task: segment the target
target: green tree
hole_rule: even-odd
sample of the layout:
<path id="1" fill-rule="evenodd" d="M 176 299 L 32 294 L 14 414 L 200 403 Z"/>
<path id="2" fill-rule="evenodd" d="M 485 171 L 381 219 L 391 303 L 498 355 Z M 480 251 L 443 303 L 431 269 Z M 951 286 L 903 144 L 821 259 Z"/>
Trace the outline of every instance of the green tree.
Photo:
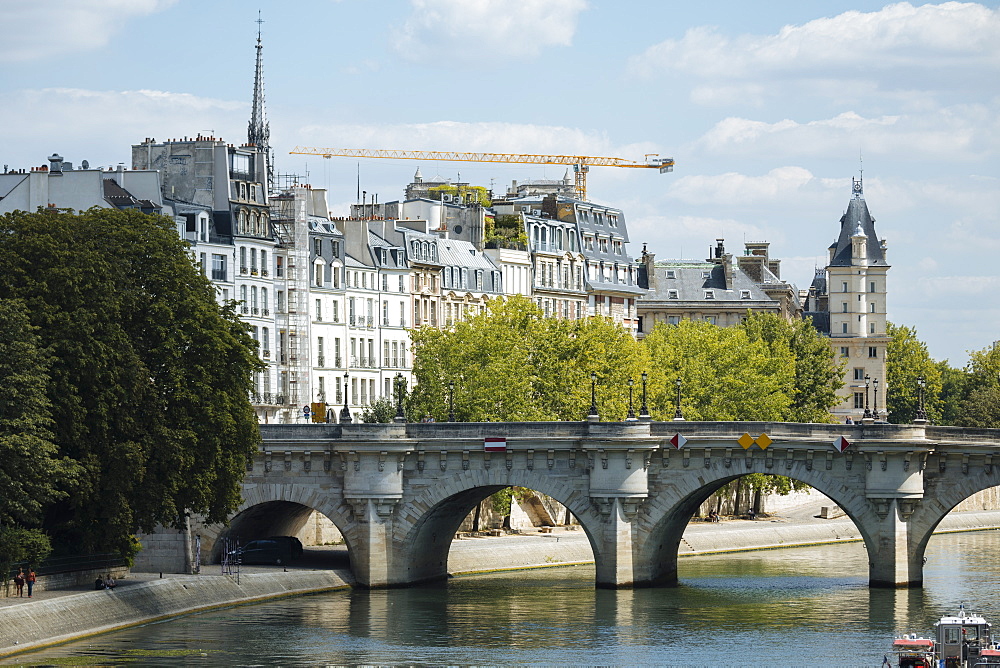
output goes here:
<path id="1" fill-rule="evenodd" d="M 956 422 L 959 426 L 986 428 L 1000 428 L 1000 347 L 993 347 L 970 352 L 970 361 L 967 368 L 965 396 L 960 406 Z"/>
<path id="2" fill-rule="evenodd" d="M 393 422 L 396 415 L 396 408 L 392 401 L 385 397 L 380 397 L 374 401 L 362 411 L 361 421 L 365 423 L 389 423 Z"/>
<path id="3" fill-rule="evenodd" d="M 773 356 L 782 357 L 789 353 L 794 360 L 794 381 L 792 391 L 792 404 L 786 419 L 795 422 L 830 422 L 832 417 L 829 411 L 840 402 L 836 392 L 843 386 L 843 365 L 836 362 L 829 340 L 819 334 L 813 326 L 811 319 L 788 321 L 775 314 L 765 313 L 749 313 L 741 325 L 752 341 L 761 340 L 767 342 Z"/>
<path id="4" fill-rule="evenodd" d="M 929 355 L 926 344 L 918 339 L 916 329 L 905 326 L 898 326 L 890 322 L 887 326 L 887 333 L 890 338 L 886 354 L 886 405 L 889 421 L 899 424 L 913 423 L 919 408 L 919 397 L 918 378 L 924 378 L 924 404 L 929 420 L 934 423 L 941 422 L 942 404 L 940 398 L 942 383 L 940 366 Z"/>
<path id="5" fill-rule="evenodd" d="M 0 572 L 5 583 L 13 563 L 24 561 L 37 563 L 47 555 L 50 548 L 48 538 L 40 527 L 45 505 L 66 496 L 60 489 L 70 478 L 74 470 L 72 463 L 58 458 L 56 445 L 52 442 L 50 409 L 46 394 L 49 360 L 40 348 L 40 341 L 30 323 L 25 303 L 10 299 L 0 299 L 0 491 Z"/>
<path id="6" fill-rule="evenodd" d="M 76 477 L 62 489 L 72 492 L 65 502 L 47 507 L 44 525 L 58 546 L 71 546 L 74 551 L 116 551 L 128 557 L 134 552 L 133 532 L 150 530 L 157 524 L 181 526 L 187 513 L 202 513 L 212 522 L 223 521 L 238 502 L 245 463 L 260 443 L 257 422 L 248 400 L 253 373 L 262 368 L 255 343 L 230 306 L 218 306 L 213 288 L 191 259 L 185 243 L 176 236 L 171 219 L 128 211 L 94 209 L 78 214 L 63 211 L 15 212 L 0 218 L 0 296 L 23 300 L 44 349 L 52 354 L 46 395 L 54 418 L 51 429 L 58 452 L 78 465 Z"/>
<path id="7" fill-rule="evenodd" d="M 790 351 L 779 347 L 776 352 L 762 339 L 752 340 L 743 328 L 722 328 L 708 323 L 683 320 L 677 325 L 658 324 L 642 341 L 649 355 L 650 379 L 650 411 L 655 419 L 670 419 L 674 416 L 675 398 L 675 379 L 682 379 L 682 412 L 687 420 L 750 420 L 777 421 L 785 419 L 791 409 L 795 380 L 795 361 Z"/>
<path id="8" fill-rule="evenodd" d="M 962 402 L 966 399 L 967 374 L 965 370 L 952 368 L 946 360 L 937 363 L 938 369 L 941 376 L 941 392 L 939 397 L 941 402 L 941 412 L 940 425 L 956 425 L 960 415 Z"/>
<path id="9" fill-rule="evenodd" d="M 432 415 L 437 420 L 447 419 L 449 383 L 454 381 L 454 404 L 458 421 L 582 420 L 590 405 L 590 373 L 597 374 L 599 411 L 605 420 L 622 420 L 627 415 L 627 380 L 637 381 L 643 368 L 641 347 L 624 328 L 602 317 L 573 321 L 545 318 L 539 308 L 525 297 L 492 300 L 485 312 L 474 316 L 447 331 L 424 328 L 412 332 L 414 355 L 413 373 L 416 383 L 408 403 L 410 416 Z"/>

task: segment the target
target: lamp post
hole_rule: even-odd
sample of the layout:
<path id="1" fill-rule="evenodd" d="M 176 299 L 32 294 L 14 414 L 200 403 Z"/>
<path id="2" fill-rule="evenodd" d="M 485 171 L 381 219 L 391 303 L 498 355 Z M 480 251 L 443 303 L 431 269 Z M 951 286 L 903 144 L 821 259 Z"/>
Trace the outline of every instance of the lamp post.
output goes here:
<path id="1" fill-rule="evenodd" d="M 922 376 L 917 378 L 918 392 L 918 410 L 917 410 L 915 422 L 927 422 L 927 415 L 924 406 L 924 392 L 926 381 Z"/>
<path id="2" fill-rule="evenodd" d="M 642 372 L 641 376 L 642 382 L 642 404 L 640 409 L 639 420 L 649 420 L 652 418 L 649 414 L 647 402 L 647 382 L 648 376 L 647 372 Z"/>
<path id="3" fill-rule="evenodd" d="M 453 400 L 454 396 L 454 381 L 449 381 L 449 407 L 448 422 L 455 422 L 454 404 Z"/>
<path id="4" fill-rule="evenodd" d="M 628 412 L 627 416 L 626 421 L 636 421 L 637 419 L 634 411 L 633 396 L 633 392 L 634 380 L 630 377 L 627 382 L 628 387 L 629 391 L 629 403 Z"/>
<path id="5" fill-rule="evenodd" d="M 406 423 L 406 418 L 403 408 L 403 393 L 404 395 L 406 381 L 402 374 L 397 372 L 394 381 L 396 396 L 397 410 L 394 419 L 394 423 Z"/>
<path id="6" fill-rule="evenodd" d="M 865 408 L 863 416 L 863 419 L 871 419 L 872 417 L 869 407 L 869 398 L 870 376 L 866 374 L 864 377 L 865 385 Z"/>
<path id="7" fill-rule="evenodd" d="M 596 404 L 596 381 L 597 377 L 596 372 L 592 372 L 590 376 L 591 380 L 591 386 L 592 402 L 587 417 L 588 421 L 595 422 L 599 421 L 599 416 Z"/>
<path id="8" fill-rule="evenodd" d="M 681 421 L 685 419 L 681 411 L 681 393 L 682 381 L 680 377 L 678 377 L 675 382 L 676 386 L 676 406 L 675 415 L 673 420 L 677 421 Z"/>
<path id="9" fill-rule="evenodd" d="M 340 413 L 339 423 L 352 423 L 352 417 L 348 405 L 349 373 L 345 372 L 344 377 L 344 405 Z"/>
<path id="10" fill-rule="evenodd" d="M 878 401 L 878 387 L 879 381 L 877 378 L 872 380 L 873 388 L 873 406 L 872 415 L 873 419 L 878 420 L 879 416 Z"/>

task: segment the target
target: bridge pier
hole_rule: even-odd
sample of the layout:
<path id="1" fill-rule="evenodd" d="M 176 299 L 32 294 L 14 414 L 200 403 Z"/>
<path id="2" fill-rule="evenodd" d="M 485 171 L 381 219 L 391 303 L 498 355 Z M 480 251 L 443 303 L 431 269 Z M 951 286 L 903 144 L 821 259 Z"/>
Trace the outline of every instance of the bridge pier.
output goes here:
<path id="1" fill-rule="evenodd" d="M 913 534 L 909 520 L 915 506 L 919 501 L 896 498 L 871 499 L 875 508 L 877 517 L 881 520 L 873 537 L 867 544 L 870 563 L 869 587 L 882 588 L 922 587 L 923 550 L 919 548 L 919 541 Z"/>

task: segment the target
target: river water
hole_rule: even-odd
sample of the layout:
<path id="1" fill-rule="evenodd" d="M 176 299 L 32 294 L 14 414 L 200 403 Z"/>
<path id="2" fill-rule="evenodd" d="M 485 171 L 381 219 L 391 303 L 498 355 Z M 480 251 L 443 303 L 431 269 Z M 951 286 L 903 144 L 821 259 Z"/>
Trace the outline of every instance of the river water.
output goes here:
<path id="1" fill-rule="evenodd" d="M 897 632 L 929 632 L 939 616 L 955 612 L 959 603 L 993 621 L 1000 620 L 1000 531 L 934 536 L 928 548 L 923 590 L 869 590 L 867 558 L 861 543 L 682 558 L 677 587 L 618 591 L 594 589 L 592 567 L 565 567 L 461 577 L 437 585 L 393 590 L 332 592 L 194 615 L 96 637 L 18 657 L 19 664 L 184 665 L 493 665 L 862 666 L 878 667 Z"/>

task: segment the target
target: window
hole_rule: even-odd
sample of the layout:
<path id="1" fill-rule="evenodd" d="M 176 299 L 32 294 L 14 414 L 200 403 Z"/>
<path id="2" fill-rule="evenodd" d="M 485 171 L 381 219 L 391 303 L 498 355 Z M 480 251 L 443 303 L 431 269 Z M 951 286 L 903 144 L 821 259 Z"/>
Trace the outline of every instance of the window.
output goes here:
<path id="1" fill-rule="evenodd" d="M 261 304 L 263 315 L 269 315 L 268 290 L 267 288 L 261 288 Z"/>
<path id="2" fill-rule="evenodd" d="M 711 300 L 715 298 L 715 295 L 714 290 L 706 290 L 705 293 L 705 299 L 707 300 Z"/>
<path id="3" fill-rule="evenodd" d="M 873 281 L 869 283 L 869 292 L 872 293 L 876 292 L 876 285 L 874 281 Z"/>
<path id="4" fill-rule="evenodd" d="M 751 299 L 751 291 L 749 290 L 741 290 L 741 291 L 740 295 L 741 299 Z"/>
<path id="5" fill-rule="evenodd" d="M 870 334 L 875 334 L 876 332 L 876 328 L 875 323 L 871 323 L 869 324 Z"/>
<path id="6" fill-rule="evenodd" d="M 847 313 L 848 311 L 848 304 L 847 302 L 843 302 L 842 305 L 842 312 Z"/>
<path id="7" fill-rule="evenodd" d="M 668 290 L 668 299 L 678 299 L 678 290 Z"/>
<path id="8" fill-rule="evenodd" d="M 240 247 L 240 272 L 245 275 L 248 272 L 246 247 Z"/>
<path id="9" fill-rule="evenodd" d="M 339 316 L 339 301 L 335 300 L 332 303 L 332 319 L 334 323 L 339 323 L 340 319 Z"/>
<path id="10" fill-rule="evenodd" d="M 398 278 L 398 292 L 402 293 L 405 292 L 405 280 L 403 275 L 399 275 Z"/>
<path id="11" fill-rule="evenodd" d="M 878 348 L 873 346 L 869 348 L 869 355 L 868 353 L 869 358 L 877 358 L 878 356 Z"/>
<path id="12" fill-rule="evenodd" d="M 846 322 L 844 323 L 842 323 L 842 332 L 843 334 L 847 334 L 848 332 L 848 326 Z"/>
<path id="13" fill-rule="evenodd" d="M 284 257 L 282 256 L 276 256 L 276 276 L 280 278 L 284 276 L 284 267 L 283 263 Z"/>
<path id="14" fill-rule="evenodd" d="M 322 310 L 322 299 L 315 299 L 315 317 L 316 321 L 323 321 Z"/>
<path id="15" fill-rule="evenodd" d="M 840 349 L 840 353 L 841 357 L 845 358 L 849 357 L 849 348 L 847 347 L 841 347 Z"/>
<path id="16" fill-rule="evenodd" d="M 864 393 L 860 392 L 853 393 L 854 401 L 854 409 L 864 409 Z"/>
<path id="17" fill-rule="evenodd" d="M 678 316 L 668 316 L 667 319 L 667 323 L 670 325 L 678 325 L 680 321 L 680 317 Z"/>
<path id="18" fill-rule="evenodd" d="M 262 330 L 262 344 L 264 357 L 270 357 L 270 341 L 269 328 L 265 327 Z"/>
<path id="19" fill-rule="evenodd" d="M 676 279 L 676 271 L 674 270 L 667 270 L 666 273 L 666 278 L 669 279 Z"/>
<path id="20" fill-rule="evenodd" d="M 382 291 L 387 293 L 388 289 L 388 275 L 384 274 L 382 276 Z"/>
<path id="21" fill-rule="evenodd" d="M 226 261 L 226 256 L 221 254 L 212 254 L 212 279 L 223 281 L 227 280 Z"/>
<path id="22" fill-rule="evenodd" d="M 702 271 L 702 279 L 709 279 L 710 277 L 710 271 Z"/>
<path id="23" fill-rule="evenodd" d="M 870 311 L 871 313 L 875 313 L 876 311 L 876 305 L 875 303 L 871 303 L 870 306 Z"/>
<path id="24" fill-rule="evenodd" d="M 322 240 L 317 238 L 312 241 L 314 246 L 313 251 L 314 256 L 318 257 L 322 255 Z"/>
<path id="25" fill-rule="evenodd" d="M 709 324 L 714 325 L 716 324 L 716 316 L 705 316 L 704 320 Z"/>
<path id="26" fill-rule="evenodd" d="M 846 282 L 842 282 L 842 292 L 848 292 L 848 283 Z"/>
<path id="27" fill-rule="evenodd" d="M 854 381 L 863 381 L 864 379 L 865 372 L 864 368 L 854 368 Z"/>

